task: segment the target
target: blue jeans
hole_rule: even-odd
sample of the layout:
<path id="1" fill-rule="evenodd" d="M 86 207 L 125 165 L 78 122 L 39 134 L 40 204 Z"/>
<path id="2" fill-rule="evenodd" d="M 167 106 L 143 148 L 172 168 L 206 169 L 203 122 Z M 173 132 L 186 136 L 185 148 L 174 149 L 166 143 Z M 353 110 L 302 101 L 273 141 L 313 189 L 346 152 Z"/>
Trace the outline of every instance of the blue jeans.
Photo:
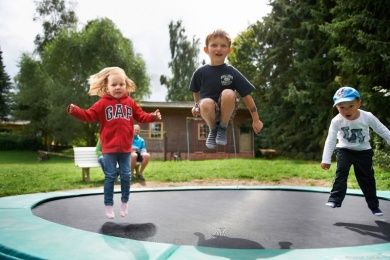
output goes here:
<path id="1" fill-rule="evenodd" d="M 103 172 L 104 172 L 104 157 L 103 156 L 99 156 L 98 159 L 98 163 L 99 163 L 101 167 Z"/>
<path id="2" fill-rule="evenodd" d="M 104 155 L 104 172 L 105 176 L 104 187 L 104 204 L 107 206 L 111 206 L 114 204 L 113 199 L 114 189 L 114 185 L 117 173 L 116 165 L 118 164 L 120 173 L 121 191 L 121 202 L 127 203 L 129 199 L 130 193 L 130 183 L 131 179 L 130 170 L 130 153 L 109 153 Z"/>

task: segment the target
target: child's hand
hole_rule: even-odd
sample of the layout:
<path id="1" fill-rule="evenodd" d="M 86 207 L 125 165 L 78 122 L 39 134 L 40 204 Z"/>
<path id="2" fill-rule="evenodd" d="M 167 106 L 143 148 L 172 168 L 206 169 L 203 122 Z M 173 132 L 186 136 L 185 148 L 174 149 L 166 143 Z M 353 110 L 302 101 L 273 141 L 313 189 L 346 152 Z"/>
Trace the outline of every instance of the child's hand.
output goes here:
<path id="1" fill-rule="evenodd" d="M 158 108 L 157 110 L 152 113 L 151 113 L 157 120 L 161 120 L 162 119 L 161 114 Z"/>
<path id="2" fill-rule="evenodd" d="M 258 121 L 253 121 L 252 126 L 255 134 L 259 134 L 263 127 L 263 124 L 261 120 L 256 120 Z"/>
<path id="3" fill-rule="evenodd" d="M 69 113 L 72 113 L 73 112 L 75 107 L 77 107 L 73 104 L 70 104 L 67 109 L 68 114 Z"/>
<path id="4" fill-rule="evenodd" d="M 325 170 L 328 170 L 329 169 L 331 165 L 326 163 L 321 163 L 321 168 Z"/>
<path id="5" fill-rule="evenodd" d="M 196 117 L 200 116 L 200 110 L 199 105 L 197 102 L 194 107 L 193 106 L 191 111 L 193 116 Z"/>

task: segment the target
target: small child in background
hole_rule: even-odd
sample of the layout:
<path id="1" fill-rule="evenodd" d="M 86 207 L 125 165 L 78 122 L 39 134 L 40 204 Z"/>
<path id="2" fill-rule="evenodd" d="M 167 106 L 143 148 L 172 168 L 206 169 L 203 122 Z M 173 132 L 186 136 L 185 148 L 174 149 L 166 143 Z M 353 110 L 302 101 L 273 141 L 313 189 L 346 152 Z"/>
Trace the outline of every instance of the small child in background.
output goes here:
<path id="1" fill-rule="evenodd" d="M 98 159 L 98 163 L 100 164 L 101 168 L 103 171 L 104 173 L 104 161 L 102 151 L 101 142 L 100 144 L 100 139 L 98 139 L 95 149 Z"/>
<path id="2" fill-rule="evenodd" d="M 375 216 L 380 216 L 384 214 L 379 207 L 379 202 L 376 193 L 376 185 L 373 166 L 373 151 L 370 144 L 370 128 L 390 144 L 390 130 L 385 126 L 371 113 L 360 109 L 361 103 L 360 94 L 356 89 L 349 87 L 343 87 L 337 90 L 333 98 L 336 107 L 339 113 L 332 119 L 324 148 L 321 165 L 322 169 L 329 170 L 331 163 L 331 157 L 335 148 L 337 148 L 336 153 L 337 162 L 336 177 L 328 201 L 326 205 L 333 208 L 340 207 L 345 197 L 347 189 L 347 182 L 350 168 L 353 164 L 356 178 L 361 189 L 364 195 L 369 208 Z"/>
<path id="3" fill-rule="evenodd" d="M 97 95 L 102 97 L 88 109 L 83 109 L 73 104 L 68 105 L 68 113 L 81 120 L 87 122 L 99 122 L 100 128 L 99 136 L 102 148 L 103 160 L 105 177 L 104 184 L 104 197 L 105 213 L 107 217 L 111 219 L 115 217 L 113 206 L 114 183 L 116 178 L 116 166 L 119 165 L 121 188 L 121 197 L 120 216 L 125 217 L 128 213 L 128 203 L 130 192 L 130 159 L 134 120 L 141 122 L 153 122 L 161 119 L 161 115 L 158 109 L 152 113 L 145 113 L 128 94 L 135 91 L 136 86 L 132 80 L 128 78 L 123 69 L 116 67 L 107 67 L 89 78 L 90 89 L 88 95 Z"/>

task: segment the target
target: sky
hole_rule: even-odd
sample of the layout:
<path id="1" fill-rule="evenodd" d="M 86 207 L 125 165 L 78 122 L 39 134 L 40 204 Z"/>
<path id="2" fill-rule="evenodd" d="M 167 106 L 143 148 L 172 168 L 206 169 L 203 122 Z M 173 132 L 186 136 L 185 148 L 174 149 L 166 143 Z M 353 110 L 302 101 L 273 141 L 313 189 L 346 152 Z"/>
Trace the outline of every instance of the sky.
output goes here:
<path id="1" fill-rule="evenodd" d="M 204 39 L 208 33 L 220 28 L 226 30 L 232 38 L 263 17 L 267 15 L 271 10 L 267 0 L 244 0 L 240 1 L 214 0 L 120 0 L 72 0 L 81 29 L 90 20 L 105 17 L 111 19 L 116 25 L 124 36 L 133 42 L 135 52 L 141 55 L 146 64 L 146 69 L 151 81 L 151 96 L 145 100 L 154 101 L 165 101 L 166 88 L 160 85 L 159 79 L 161 75 L 170 75 L 168 64 L 170 60 L 169 37 L 168 25 L 172 21 L 182 20 L 182 24 L 189 39 L 193 37 L 200 39 L 200 59 L 208 60 L 203 51 Z M 41 21 L 33 21 L 36 6 L 33 0 L 0 0 L 0 49 L 2 50 L 3 64 L 8 75 L 12 78 L 19 72 L 18 64 L 22 53 L 32 53 L 34 49 L 34 40 L 36 35 L 42 33 Z"/>

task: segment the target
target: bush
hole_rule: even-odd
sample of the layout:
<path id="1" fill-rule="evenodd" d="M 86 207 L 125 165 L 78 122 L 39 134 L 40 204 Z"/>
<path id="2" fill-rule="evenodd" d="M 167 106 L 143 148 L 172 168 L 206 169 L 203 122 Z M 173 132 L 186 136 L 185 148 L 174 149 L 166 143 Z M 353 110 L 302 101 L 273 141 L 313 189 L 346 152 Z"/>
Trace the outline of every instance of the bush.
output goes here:
<path id="1" fill-rule="evenodd" d="M 8 133 L 0 133 L 0 150 L 6 151 L 9 150 L 38 150 L 40 146 L 40 144 L 39 139 L 26 136 Z"/>
<path id="2" fill-rule="evenodd" d="M 376 149 L 374 153 L 374 163 L 378 165 L 380 167 L 386 170 L 390 170 L 390 154 L 388 150 L 387 152 L 383 150 Z"/>
<path id="3" fill-rule="evenodd" d="M 390 149 L 388 145 L 386 144 L 384 140 L 377 135 L 374 135 L 373 138 L 374 157 L 373 159 L 375 164 L 376 164 L 380 167 L 386 170 L 390 170 Z"/>

